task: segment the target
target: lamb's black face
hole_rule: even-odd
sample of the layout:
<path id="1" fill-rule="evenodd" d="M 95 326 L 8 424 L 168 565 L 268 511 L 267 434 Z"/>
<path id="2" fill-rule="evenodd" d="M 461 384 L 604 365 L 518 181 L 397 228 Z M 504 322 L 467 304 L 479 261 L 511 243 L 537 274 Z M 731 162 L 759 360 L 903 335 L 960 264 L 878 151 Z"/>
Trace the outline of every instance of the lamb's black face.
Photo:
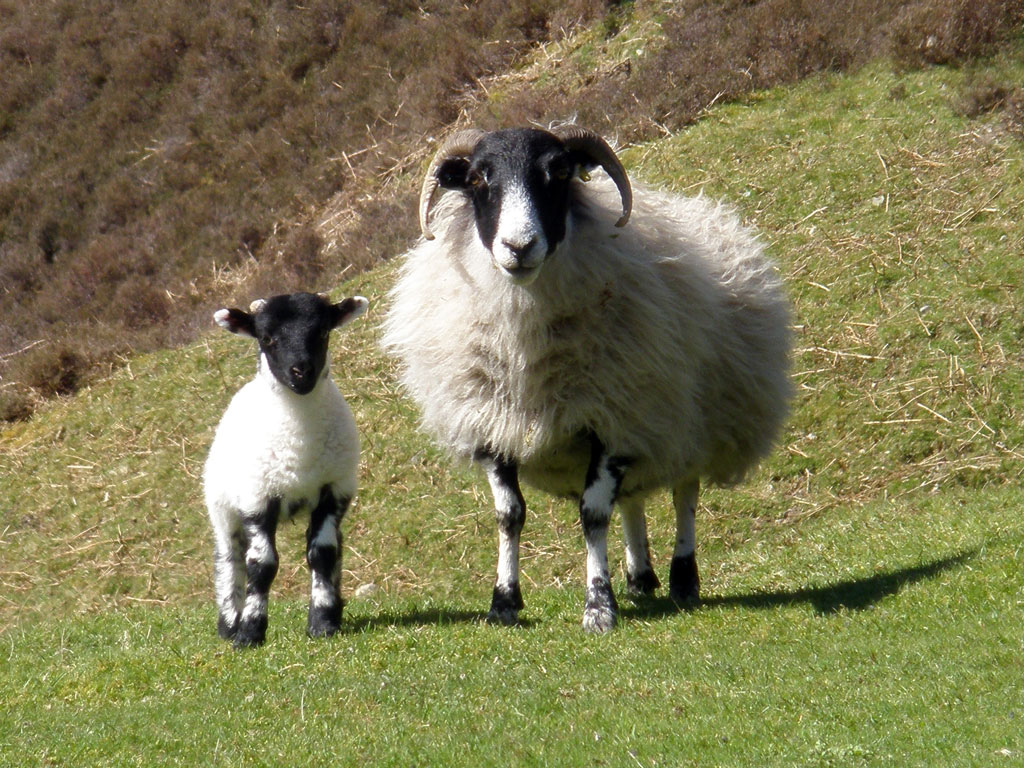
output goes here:
<path id="1" fill-rule="evenodd" d="M 442 188 L 463 190 L 472 199 L 479 238 L 491 253 L 497 266 L 516 283 L 527 284 L 533 281 L 544 261 L 565 237 L 571 180 L 584 159 L 568 151 L 562 141 L 546 131 L 530 129 L 517 129 L 489 133 L 481 139 L 470 157 L 449 159 L 438 168 L 437 177 Z"/>
<path id="2" fill-rule="evenodd" d="M 329 335 L 334 326 L 333 307 L 329 302 L 314 294 L 299 293 L 277 296 L 268 300 L 254 317 L 254 330 L 261 352 L 275 378 L 297 394 L 309 394 L 320 378 L 326 365 Z"/>
<path id="3" fill-rule="evenodd" d="M 345 324 L 363 313 L 367 306 L 367 299 L 356 296 L 333 305 L 325 296 L 308 293 L 296 293 L 276 296 L 264 301 L 254 302 L 250 313 L 237 309 L 222 309 L 214 314 L 215 321 L 222 327 L 234 333 L 251 336 L 257 339 L 261 354 L 273 376 L 282 384 L 295 393 L 302 395 L 310 393 L 324 374 L 326 366 L 330 331 Z"/>

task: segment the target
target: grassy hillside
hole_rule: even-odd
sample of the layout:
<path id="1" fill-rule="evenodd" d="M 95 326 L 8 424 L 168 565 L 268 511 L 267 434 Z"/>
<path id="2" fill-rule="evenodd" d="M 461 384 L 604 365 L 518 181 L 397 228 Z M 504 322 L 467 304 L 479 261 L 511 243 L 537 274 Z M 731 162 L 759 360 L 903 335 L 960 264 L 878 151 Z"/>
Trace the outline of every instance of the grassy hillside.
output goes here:
<path id="1" fill-rule="evenodd" d="M 333 372 L 354 409 L 364 442 L 360 496 L 345 526 L 345 631 L 326 643 L 302 636 L 306 582 L 300 525 L 281 531 L 282 571 L 272 595 L 269 645 L 253 653 L 231 653 L 214 635 L 209 542 L 198 480 L 212 429 L 230 395 L 251 373 L 253 352 L 241 338 L 213 332 L 188 348 L 133 358 L 116 374 L 0 433 L 0 765 L 381 764 L 568 765 L 1003 766 L 1024 756 L 1022 656 L 1024 385 L 1021 381 L 1024 146 L 1002 112 L 966 116 L 962 105 L 994 82 L 1024 82 L 1024 45 L 968 67 L 902 72 L 878 63 L 852 76 L 826 74 L 714 108 L 693 128 L 628 148 L 623 157 L 635 177 L 683 191 L 728 198 L 765 236 L 789 287 L 796 311 L 798 403 L 777 453 L 739 490 L 706 492 L 697 516 L 705 602 L 693 612 L 677 613 L 663 600 L 624 608 L 623 625 L 609 638 L 586 637 L 579 629 L 583 550 L 573 508 L 531 493 L 524 545 L 524 626 L 512 629 L 481 624 L 493 576 L 495 532 L 486 485 L 468 468 L 450 464 L 415 428 L 415 412 L 395 389 L 393 368 L 376 350 L 377 329 L 394 264 L 359 275 L 337 289 L 370 297 L 371 313 L 335 341 Z M 672 535 L 667 498 L 650 511 L 656 568 L 665 575 Z M 620 545 L 611 546 L 615 585 L 621 588 Z M 356 587 L 372 583 L 380 590 L 354 599 Z"/>

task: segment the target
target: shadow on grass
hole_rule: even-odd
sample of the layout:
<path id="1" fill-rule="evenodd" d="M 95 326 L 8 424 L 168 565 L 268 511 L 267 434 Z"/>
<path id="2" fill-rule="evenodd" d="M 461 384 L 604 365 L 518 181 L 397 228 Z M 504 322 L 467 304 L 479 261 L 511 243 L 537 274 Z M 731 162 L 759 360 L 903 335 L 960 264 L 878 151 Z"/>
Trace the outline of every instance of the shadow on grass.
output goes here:
<path id="1" fill-rule="evenodd" d="M 846 580 L 820 587 L 810 587 L 707 597 L 686 610 L 696 610 L 713 607 L 740 607 L 752 609 L 769 609 L 805 603 L 812 605 L 818 614 L 827 615 L 843 610 L 862 610 L 870 607 L 888 596 L 896 594 L 903 586 L 932 578 L 946 571 L 960 567 L 978 553 L 974 549 L 917 566 L 855 579 Z M 667 596 L 623 607 L 622 617 L 637 618 L 653 618 L 678 613 L 680 608 Z"/>
<path id="2" fill-rule="evenodd" d="M 697 610 L 716 607 L 740 607 L 752 609 L 769 609 L 805 603 L 812 605 L 819 614 L 826 615 L 843 610 L 863 610 L 896 593 L 906 585 L 924 581 L 963 565 L 978 553 L 974 549 L 917 566 L 839 582 L 824 586 L 706 597 L 693 606 L 684 606 L 682 610 Z M 353 633 L 389 627 L 411 627 L 486 623 L 487 612 L 441 608 L 413 608 L 407 611 L 393 610 L 343 623 L 344 631 Z M 621 606 L 620 615 L 624 618 L 650 619 L 677 614 L 681 608 L 668 597 L 659 597 Z M 516 626 L 528 628 L 536 623 L 528 619 L 519 621 Z"/>
<path id="3" fill-rule="evenodd" d="M 407 612 L 399 611 L 391 611 L 342 623 L 344 631 L 353 632 L 370 631 L 384 627 L 407 627 L 467 624 L 487 624 L 487 613 L 478 611 L 466 611 L 438 608 L 436 609 L 413 609 Z M 533 621 L 521 619 L 515 626 L 527 628 L 533 625 Z"/>

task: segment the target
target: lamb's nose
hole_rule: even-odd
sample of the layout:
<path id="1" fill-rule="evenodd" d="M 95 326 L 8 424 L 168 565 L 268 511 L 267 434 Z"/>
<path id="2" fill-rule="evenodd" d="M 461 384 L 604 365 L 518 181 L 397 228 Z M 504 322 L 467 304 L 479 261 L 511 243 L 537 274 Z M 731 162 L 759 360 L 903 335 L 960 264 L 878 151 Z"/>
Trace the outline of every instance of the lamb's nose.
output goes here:
<path id="1" fill-rule="evenodd" d="M 297 380 L 302 380 L 308 377 L 311 372 L 311 367 L 307 365 L 296 365 L 291 367 L 290 372 L 293 377 Z"/>

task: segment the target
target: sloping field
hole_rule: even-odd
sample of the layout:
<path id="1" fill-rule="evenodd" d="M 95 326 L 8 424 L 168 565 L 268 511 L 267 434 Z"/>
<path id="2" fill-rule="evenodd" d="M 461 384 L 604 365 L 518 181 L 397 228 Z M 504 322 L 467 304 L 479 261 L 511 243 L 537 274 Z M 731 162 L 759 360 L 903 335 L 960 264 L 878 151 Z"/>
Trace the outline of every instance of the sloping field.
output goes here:
<path id="1" fill-rule="evenodd" d="M 486 486 L 468 467 L 454 466 L 415 430 L 415 413 L 394 386 L 394 370 L 376 349 L 377 328 L 395 266 L 388 264 L 336 288 L 371 298 L 371 313 L 334 341 L 333 373 L 354 409 L 364 442 L 362 489 L 345 527 L 345 631 L 328 642 L 305 639 L 301 526 L 281 531 L 282 570 L 272 596 L 269 644 L 256 652 L 236 654 L 215 637 L 208 533 L 200 493 L 201 463 L 223 406 L 253 369 L 253 351 L 240 338 L 214 333 L 188 348 L 134 359 L 112 377 L 0 434 L 0 765 L 605 765 L 1010 766 L 1024 757 L 1024 620 L 1022 289 L 1024 146 L 997 113 L 968 119 L 954 107 L 976 77 L 1024 82 L 1024 48 L 972 67 L 897 74 L 887 64 L 868 67 L 855 76 L 824 75 L 711 111 L 691 129 L 624 151 L 625 164 L 638 179 L 731 200 L 770 244 L 796 305 L 798 403 L 777 453 L 740 490 L 707 492 L 697 517 L 705 603 L 679 614 L 663 600 L 624 609 L 621 627 L 609 637 L 591 638 L 580 631 L 583 548 L 572 507 L 531 494 L 524 538 L 524 625 L 513 629 L 482 624 L 493 576 L 495 534 Z M 666 499 L 649 515 L 657 569 L 667 569 L 672 535 Z M 363 583 L 379 587 L 367 597 L 352 598 Z"/>

